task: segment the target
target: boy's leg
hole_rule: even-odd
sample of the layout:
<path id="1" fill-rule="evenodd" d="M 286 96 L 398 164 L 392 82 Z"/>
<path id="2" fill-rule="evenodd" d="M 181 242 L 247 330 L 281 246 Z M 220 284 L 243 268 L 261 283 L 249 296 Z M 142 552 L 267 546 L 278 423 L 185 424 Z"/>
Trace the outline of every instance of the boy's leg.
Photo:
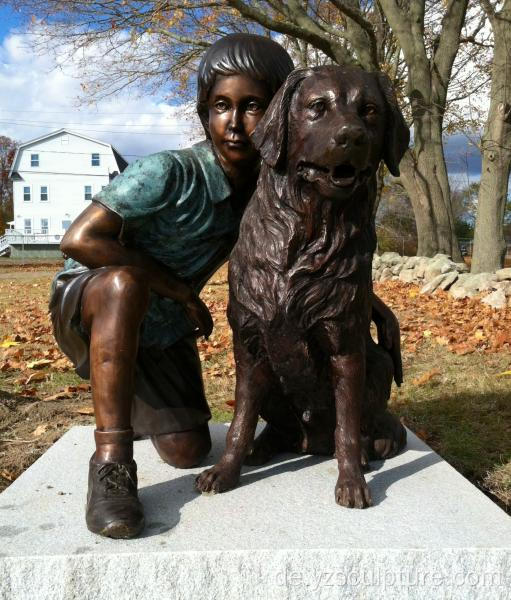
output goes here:
<path id="1" fill-rule="evenodd" d="M 97 430 L 95 435 L 96 451 L 91 459 L 89 475 L 89 488 L 87 504 L 87 525 L 92 531 L 111 537 L 133 537 L 141 531 L 144 522 L 142 508 L 137 495 L 136 465 L 133 460 L 133 433 L 131 427 L 131 408 L 134 389 L 134 377 L 140 325 L 147 309 L 149 300 L 149 290 L 142 272 L 132 267 L 114 267 L 102 270 L 86 284 L 82 297 L 82 325 L 90 335 L 90 373 Z"/>
<path id="2" fill-rule="evenodd" d="M 151 435 L 151 440 L 157 451 L 161 459 L 170 465 L 179 468 L 191 468 L 201 463 L 210 451 L 211 447 L 211 439 L 208 424 L 204 423 L 203 425 L 192 430 L 179 432 L 155 435 Z"/>

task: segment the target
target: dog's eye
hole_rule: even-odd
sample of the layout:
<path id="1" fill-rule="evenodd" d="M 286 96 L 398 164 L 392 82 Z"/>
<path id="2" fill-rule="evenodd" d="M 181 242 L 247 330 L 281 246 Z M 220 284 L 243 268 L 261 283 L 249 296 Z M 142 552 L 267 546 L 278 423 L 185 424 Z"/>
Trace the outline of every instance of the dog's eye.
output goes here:
<path id="1" fill-rule="evenodd" d="M 317 115 L 322 114 L 326 109 L 326 104 L 324 100 L 322 100 L 318 99 L 311 102 L 308 106 L 309 110 L 310 110 Z"/>
<path id="2" fill-rule="evenodd" d="M 367 104 L 362 107 L 360 112 L 362 117 L 370 117 L 374 116 L 378 114 L 378 110 L 375 104 Z"/>

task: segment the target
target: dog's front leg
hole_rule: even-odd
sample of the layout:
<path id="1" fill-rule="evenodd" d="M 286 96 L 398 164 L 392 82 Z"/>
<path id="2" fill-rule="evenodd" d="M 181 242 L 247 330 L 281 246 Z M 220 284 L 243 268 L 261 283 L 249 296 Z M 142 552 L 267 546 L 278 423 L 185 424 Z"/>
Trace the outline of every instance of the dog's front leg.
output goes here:
<path id="1" fill-rule="evenodd" d="M 348 354 L 339 354 L 331 356 L 331 365 L 336 407 L 335 445 L 339 471 L 338 479 L 335 489 L 336 502 L 344 507 L 364 508 L 371 505 L 371 496 L 363 475 L 360 460 L 361 453 L 360 434 L 360 428 L 362 397 L 365 383 L 365 353 L 362 348 Z"/>
<path id="2" fill-rule="evenodd" d="M 244 347 L 237 349 L 236 339 L 234 345 L 236 364 L 236 372 L 235 413 L 227 435 L 225 451 L 217 464 L 199 475 L 196 480 L 196 489 L 201 492 L 222 492 L 231 489 L 237 485 L 240 475 L 243 462 L 250 449 L 254 436 L 260 410 L 262 398 L 271 391 L 272 373 L 267 358 L 255 361 Z"/>

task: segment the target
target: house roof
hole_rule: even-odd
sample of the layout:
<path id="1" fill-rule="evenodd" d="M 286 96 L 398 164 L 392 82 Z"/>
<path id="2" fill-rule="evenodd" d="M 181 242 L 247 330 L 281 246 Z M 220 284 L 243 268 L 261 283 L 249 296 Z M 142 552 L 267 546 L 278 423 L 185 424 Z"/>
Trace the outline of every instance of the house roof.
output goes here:
<path id="1" fill-rule="evenodd" d="M 120 173 L 124 170 L 128 164 L 128 163 L 120 153 L 110 144 L 83 134 L 71 130 L 66 128 L 61 128 L 61 129 L 48 133 L 23 143 L 19 145 L 14 156 L 9 174 L 9 178 L 12 178 L 14 173 L 14 165 L 15 165 L 20 151 L 33 144 L 41 141 L 64 133 L 76 136 L 105 146 L 111 150 L 114 156 Z"/>

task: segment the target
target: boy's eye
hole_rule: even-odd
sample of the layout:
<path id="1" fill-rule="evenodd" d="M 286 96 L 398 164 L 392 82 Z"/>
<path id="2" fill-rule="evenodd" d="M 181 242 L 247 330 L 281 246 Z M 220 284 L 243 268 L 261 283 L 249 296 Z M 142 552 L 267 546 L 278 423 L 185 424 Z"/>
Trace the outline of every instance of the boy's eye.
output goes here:
<path id="1" fill-rule="evenodd" d="M 257 102 L 253 101 L 247 105 L 247 110 L 250 112 L 256 112 L 260 110 L 261 109 L 261 105 Z"/>
<path id="2" fill-rule="evenodd" d="M 224 111 L 228 109 L 228 106 L 226 102 L 224 101 L 217 101 L 214 105 L 216 109 L 223 112 Z"/>

